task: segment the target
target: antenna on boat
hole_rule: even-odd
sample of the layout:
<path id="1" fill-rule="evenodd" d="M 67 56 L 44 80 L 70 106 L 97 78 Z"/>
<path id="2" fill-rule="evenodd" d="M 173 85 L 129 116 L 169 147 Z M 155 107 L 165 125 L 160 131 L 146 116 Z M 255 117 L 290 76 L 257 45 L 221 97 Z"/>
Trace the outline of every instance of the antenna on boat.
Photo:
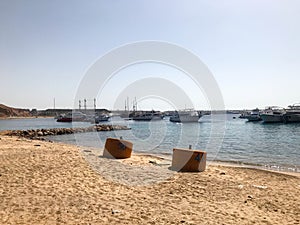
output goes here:
<path id="1" fill-rule="evenodd" d="M 86 112 L 87 107 L 86 109 L 86 101 L 88 100 L 84 99 L 84 109 Z"/>
<path id="2" fill-rule="evenodd" d="M 133 99 L 133 111 L 135 111 L 135 104 Z"/>
<path id="3" fill-rule="evenodd" d="M 129 97 L 127 95 L 127 110 L 130 111 L 129 108 Z"/>

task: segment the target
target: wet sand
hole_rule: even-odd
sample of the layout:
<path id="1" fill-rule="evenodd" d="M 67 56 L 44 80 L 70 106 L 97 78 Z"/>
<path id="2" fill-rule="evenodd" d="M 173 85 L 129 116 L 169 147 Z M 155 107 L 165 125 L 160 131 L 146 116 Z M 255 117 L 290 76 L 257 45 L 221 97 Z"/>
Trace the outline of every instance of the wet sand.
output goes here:
<path id="1" fill-rule="evenodd" d="M 88 148 L 81 149 L 71 145 L 4 136 L 0 136 L 0 224 L 300 224 L 300 177 L 255 169 L 216 165 L 209 165 L 206 171 L 201 173 L 178 173 L 169 169 L 170 161 L 166 159 L 149 155 L 134 155 L 128 160 L 115 160 L 99 157 L 101 150 Z"/>

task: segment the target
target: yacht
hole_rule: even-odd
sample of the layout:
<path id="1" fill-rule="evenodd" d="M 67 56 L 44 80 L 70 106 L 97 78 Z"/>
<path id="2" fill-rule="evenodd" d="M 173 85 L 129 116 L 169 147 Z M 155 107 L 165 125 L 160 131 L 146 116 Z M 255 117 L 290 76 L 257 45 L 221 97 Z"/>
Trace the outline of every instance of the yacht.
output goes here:
<path id="1" fill-rule="evenodd" d="M 262 120 L 260 116 L 260 112 L 258 108 L 255 109 L 250 112 L 250 114 L 245 115 L 245 117 L 249 122 L 260 121 Z"/>
<path id="2" fill-rule="evenodd" d="M 193 110 L 185 110 L 183 111 L 175 111 L 175 113 L 170 117 L 170 121 L 173 122 L 183 123 L 190 122 L 198 122 L 200 118 L 202 115 L 201 113 Z"/>
<path id="3" fill-rule="evenodd" d="M 101 122 L 107 122 L 110 118 L 111 117 L 105 114 L 100 114 L 102 115 L 97 115 L 95 116 L 93 121 L 91 121 L 96 123 L 94 124 L 97 124 Z"/>
<path id="4" fill-rule="evenodd" d="M 163 119 L 163 117 L 162 113 L 152 110 L 153 111 L 143 112 L 136 112 L 132 114 L 132 119 L 136 121 L 148 121 L 159 120 Z"/>
<path id="5" fill-rule="evenodd" d="M 57 117 L 57 122 L 83 122 L 85 121 L 87 117 L 86 114 L 84 114 L 80 112 L 74 111 L 75 112 L 70 112 L 66 114 L 63 114 Z"/>
<path id="6" fill-rule="evenodd" d="M 274 123 L 283 122 L 283 115 L 285 114 L 285 110 L 281 107 L 275 106 L 268 106 L 270 107 L 266 107 L 266 109 L 260 114 L 260 118 L 262 119 L 264 123 Z"/>
<path id="7" fill-rule="evenodd" d="M 283 116 L 283 122 L 287 123 L 294 122 L 300 122 L 300 103 L 296 103 L 296 104 L 288 106 L 287 110 L 286 108 L 286 112 Z"/>

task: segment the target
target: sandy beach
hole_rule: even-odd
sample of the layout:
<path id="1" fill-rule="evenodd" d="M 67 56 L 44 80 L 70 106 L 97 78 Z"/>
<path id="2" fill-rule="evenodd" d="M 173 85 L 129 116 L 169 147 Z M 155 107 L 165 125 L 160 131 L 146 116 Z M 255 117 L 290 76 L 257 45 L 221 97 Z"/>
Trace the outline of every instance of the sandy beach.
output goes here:
<path id="1" fill-rule="evenodd" d="M 199 173 L 177 173 L 169 169 L 170 161 L 163 158 L 147 155 L 134 155 L 128 160 L 115 160 L 99 157 L 101 151 L 97 149 L 80 148 L 71 145 L 4 136 L 0 136 L 0 224 L 300 224 L 300 178 L 296 176 L 254 169 L 215 165 L 209 164 L 205 172 Z"/>

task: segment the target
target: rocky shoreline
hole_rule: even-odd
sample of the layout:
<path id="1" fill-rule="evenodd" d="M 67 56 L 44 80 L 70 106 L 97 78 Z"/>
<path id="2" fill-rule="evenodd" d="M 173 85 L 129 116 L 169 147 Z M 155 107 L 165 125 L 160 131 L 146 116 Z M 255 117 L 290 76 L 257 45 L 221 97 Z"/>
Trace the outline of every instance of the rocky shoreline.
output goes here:
<path id="1" fill-rule="evenodd" d="M 75 133 L 92 132 L 108 131 L 117 130 L 128 130 L 132 129 L 126 126 L 116 125 L 109 125 L 99 124 L 101 125 L 96 125 L 84 128 L 59 128 L 41 129 L 21 130 L 9 130 L 0 132 L 0 134 L 10 136 L 24 137 L 25 138 L 37 140 L 45 140 L 44 136 L 60 135 L 71 134 Z"/>

